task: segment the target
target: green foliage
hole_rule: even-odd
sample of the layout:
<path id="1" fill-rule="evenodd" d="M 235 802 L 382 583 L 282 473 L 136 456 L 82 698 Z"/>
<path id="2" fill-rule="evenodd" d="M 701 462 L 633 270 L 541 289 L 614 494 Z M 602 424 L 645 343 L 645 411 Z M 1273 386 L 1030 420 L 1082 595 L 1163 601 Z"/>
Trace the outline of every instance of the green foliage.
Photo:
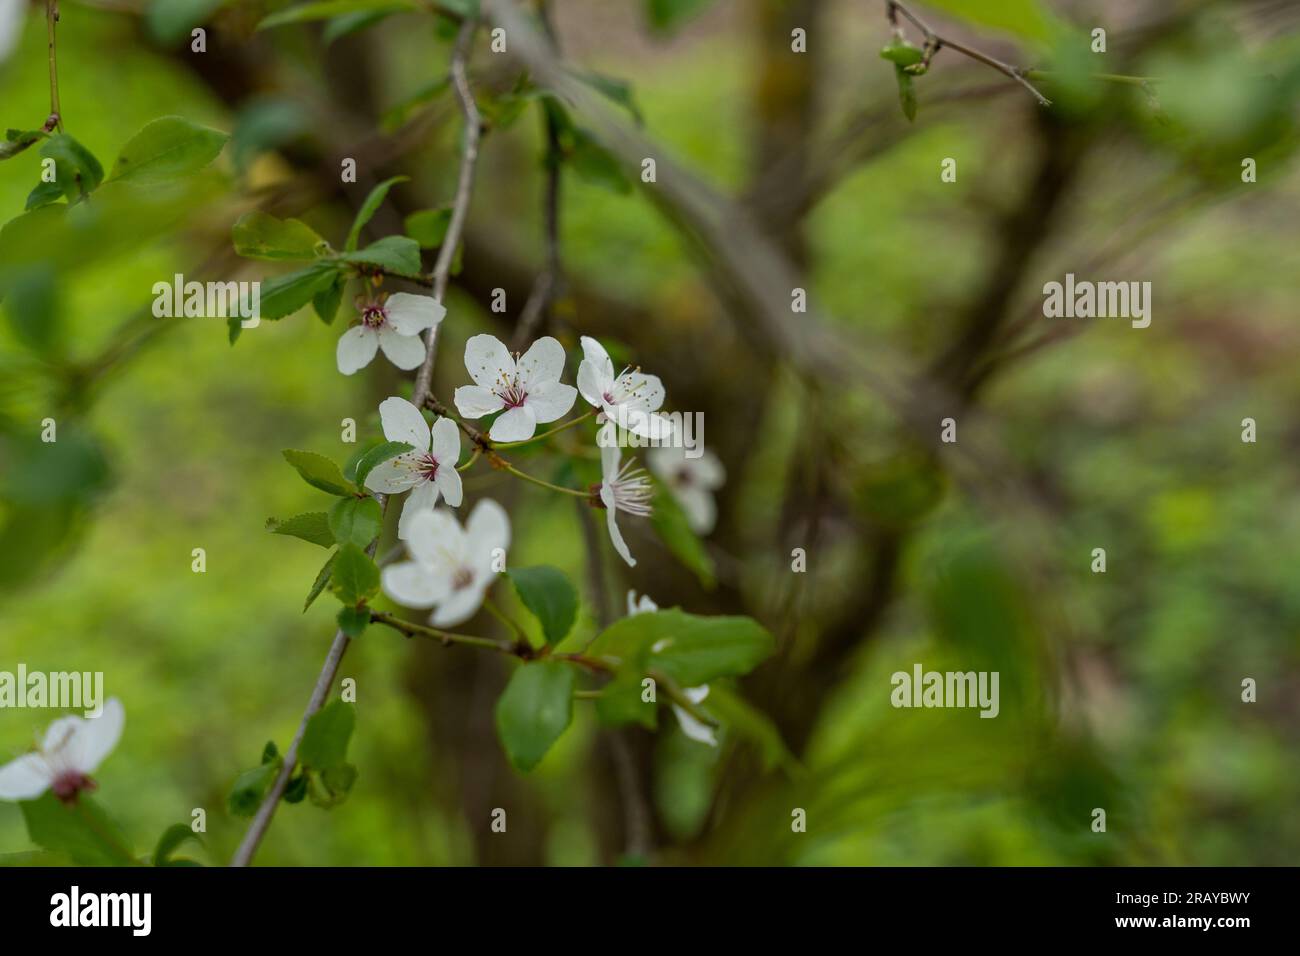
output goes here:
<path id="1" fill-rule="evenodd" d="M 356 215 L 347 237 L 344 249 L 350 252 L 356 250 L 360 236 L 361 231 L 382 205 L 392 187 L 399 183 L 409 181 L 409 176 L 396 176 L 382 182 L 375 186 L 368 195 Z"/>
<path id="2" fill-rule="evenodd" d="M 1021 39 L 1042 43 L 1049 41 L 1061 28 L 1061 24 L 1047 8 L 1036 0 L 924 0 L 928 5 L 972 24 L 991 27 L 1010 33 Z"/>
<path id="3" fill-rule="evenodd" d="M 220 153 L 229 138 L 228 134 L 198 125 L 178 116 L 161 117 L 148 124 L 123 147 L 112 169 L 111 179 L 142 185 L 156 185 L 196 173 L 211 163 Z"/>
<path id="4" fill-rule="evenodd" d="M 516 669 L 497 704 L 495 713 L 498 736 L 512 765 L 525 772 L 533 769 L 568 727 L 572 720 L 573 696 L 576 674 L 573 666 L 559 661 L 539 661 L 526 663 Z"/>
<path id="5" fill-rule="evenodd" d="M 356 494 L 357 490 L 343 475 L 338 465 L 331 460 L 319 454 L 300 450 L 286 449 L 282 455 L 307 483 L 330 494 L 338 496 L 351 496 Z"/>
<path id="6" fill-rule="evenodd" d="M 661 481 L 654 479 L 655 490 L 654 509 L 651 516 L 651 524 L 659 538 L 668 549 L 685 567 L 691 571 L 705 588 L 713 588 L 716 582 L 716 565 L 703 542 L 691 527 L 688 518 L 669 490 Z"/>
<path id="7" fill-rule="evenodd" d="M 360 498 L 349 497 L 339 499 L 332 507 L 328 515 L 328 526 L 334 541 L 341 545 L 353 544 L 364 549 L 379 533 L 382 526 L 382 510 L 378 501 L 372 497 Z"/>
<path id="8" fill-rule="evenodd" d="M 29 196 L 26 206 L 27 210 L 38 209 L 61 198 L 74 202 L 96 189 L 103 180 L 103 168 L 95 156 L 69 134 L 56 133 L 49 135 L 40 151 L 43 158 L 54 160 L 55 181 L 38 185 Z"/>
<path id="9" fill-rule="evenodd" d="M 254 814 L 269 790 L 283 764 L 283 758 L 278 758 L 243 772 L 237 777 L 227 798 L 227 806 L 230 813 L 235 816 L 250 817 Z"/>
<path id="10" fill-rule="evenodd" d="M 646 13 L 650 24 L 655 30 L 667 33 L 675 30 L 690 18 L 699 14 L 712 4 L 714 0 L 646 0 Z"/>
<path id="11" fill-rule="evenodd" d="M 244 215 L 234 224 L 232 233 L 235 252 L 244 257 L 269 260 L 313 260 L 328 248 L 328 243 L 307 225 L 296 219 L 281 220 L 264 212 L 255 210 Z"/>
<path id="12" fill-rule="evenodd" d="M 192 840 L 201 845 L 203 841 L 200 836 L 193 831 L 190 825 L 178 823 L 169 827 L 161 836 L 156 846 L 152 859 L 153 865 L 157 867 L 166 866 L 200 866 L 196 861 L 182 858 L 178 859 L 172 856 L 185 842 Z"/>
<path id="13" fill-rule="evenodd" d="M 541 622 L 546 643 L 552 645 L 557 644 L 569 633 L 577 616 L 578 604 L 578 595 L 572 583 L 564 573 L 549 565 L 511 569 L 507 572 L 522 603 Z"/>
<path id="14" fill-rule="evenodd" d="M 347 282 L 346 277 L 340 272 L 335 277 L 332 283 L 314 294 L 312 298 L 312 306 L 318 317 L 327 325 L 332 324 L 340 307 Z"/>
<path id="15" fill-rule="evenodd" d="M 258 25 L 257 29 L 263 30 L 287 24 L 300 23 L 328 19 L 357 14 L 382 12 L 389 13 L 401 10 L 409 11 L 418 9 L 417 4 L 396 0 L 321 0 L 291 7 L 266 17 Z"/>
<path id="16" fill-rule="evenodd" d="M 718 678 L 745 675 L 774 652 L 773 636 L 758 623 L 747 617 L 700 617 L 673 609 L 638 614 L 618 620 L 598 636 L 589 649 L 590 654 L 618 661 L 622 665 L 662 673 L 684 687 L 700 685 Z"/>
<path id="17" fill-rule="evenodd" d="M 266 529 L 275 534 L 293 536 L 329 549 L 335 544 L 335 536 L 330 525 L 329 517 L 324 511 L 299 514 L 283 521 L 272 518 L 267 520 Z M 341 503 L 357 499 L 341 499 Z"/>
<path id="18" fill-rule="evenodd" d="M 36 800 L 19 802 L 30 840 L 45 849 L 68 855 L 75 864 L 90 866 L 130 866 L 138 862 L 127 847 L 125 839 L 115 824 L 91 797 L 83 793 L 73 802 L 65 804 L 48 791 Z"/>
<path id="19" fill-rule="evenodd" d="M 440 247 L 445 238 L 452 217 L 452 207 L 446 206 L 433 209 L 421 210 L 407 216 L 404 221 L 404 228 L 407 235 L 416 240 L 421 248 L 430 249 Z"/>
<path id="20" fill-rule="evenodd" d="M 595 702 L 597 715 L 601 722 L 611 726 L 638 723 L 650 730 L 656 729 L 658 719 L 657 703 L 643 700 L 642 675 L 635 667 L 626 667 L 618 670 L 613 678 L 605 684 Z"/>
<path id="21" fill-rule="evenodd" d="M 378 594 L 380 582 L 379 570 L 372 558 L 361 548 L 348 542 L 340 547 L 332 568 L 330 587 L 338 599 L 346 605 L 356 606 Z"/>
<path id="22" fill-rule="evenodd" d="M 356 465 L 354 480 L 357 486 L 364 488 L 366 479 L 371 471 L 378 465 L 399 455 L 413 450 L 413 446 L 404 442 L 385 441 L 367 450 L 359 459 Z"/>
<path id="23" fill-rule="evenodd" d="M 347 752 L 355 726 L 355 706 L 337 700 L 322 708 L 309 721 L 299 748 L 298 758 L 306 780 L 307 794 L 314 804 L 328 809 L 341 803 L 346 799 L 357 777 L 357 769 L 347 762 Z"/>
<path id="24" fill-rule="evenodd" d="M 314 300 L 317 295 L 333 286 L 337 281 L 339 273 L 338 264 L 328 261 L 318 261 L 300 270 L 264 282 L 261 291 L 261 318 L 271 320 L 279 319 L 291 314 Z"/>
<path id="25" fill-rule="evenodd" d="M 409 236 L 386 236 L 363 249 L 343 253 L 340 258 L 348 262 L 376 267 L 394 275 L 409 277 L 419 277 L 421 273 L 420 248 L 418 243 Z"/>
<path id="26" fill-rule="evenodd" d="M 329 557 L 319 571 L 306 598 L 303 609 L 304 613 L 309 609 L 331 580 L 334 563 L 337 557 L 337 552 L 333 552 Z"/>
<path id="27" fill-rule="evenodd" d="M 190 37 L 192 29 L 208 21 L 212 14 L 225 4 L 226 0 L 151 0 L 145 11 L 145 25 L 151 37 L 161 45 L 173 46 Z"/>
<path id="28" fill-rule="evenodd" d="M 0 142 L 0 160 L 5 160 L 17 155 L 47 136 L 43 130 L 26 131 L 14 129 L 6 129 L 4 141 Z"/>

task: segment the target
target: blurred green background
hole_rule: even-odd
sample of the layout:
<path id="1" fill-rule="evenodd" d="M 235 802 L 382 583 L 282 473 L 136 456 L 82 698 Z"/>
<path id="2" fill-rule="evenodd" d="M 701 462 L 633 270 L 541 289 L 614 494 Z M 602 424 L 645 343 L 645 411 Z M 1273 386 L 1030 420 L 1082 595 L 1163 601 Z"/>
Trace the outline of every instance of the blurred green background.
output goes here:
<path id="1" fill-rule="evenodd" d="M 1296 10 L 1290 4 L 1036 3 L 914 5 L 933 25 L 1014 63 L 1046 64 L 1050 113 L 1000 75 L 944 50 L 918 86 L 916 123 L 901 117 L 891 66 L 875 54 L 889 36 L 881 4 L 810 0 L 672 3 L 554 0 L 563 53 L 585 68 L 630 81 L 649 137 L 747 208 L 772 241 L 806 271 L 808 291 L 848 350 L 886 341 L 948 386 L 997 429 L 1013 479 L 1031 492 L 1021 510 L 994 510 L 956 483 L 869 389 L 814 388 L 763 346 L 747 308 L 645 186 L 566 166 L 561 242 L 568 284 L 549 328 L 575 355 L 578 334 L 595 334 L 665 380 L 671 408 L 705 411 L 706 441 L 727 463 L 709 581 L 683 567 L 647 529 L 628 528 L 638 568 L 605 562 L 616 609 L 628 587 L 691 611 L 753 614 L 777 635 L 782 650 L 740 688 L 771 720 L 795 758 L 731 731 L 716 751 L 685 739 L 668 718 L 658 733 L 628 732 L 657 862 L 718 864 L 1295 864 L 1300 846 L 1300 508 L 1297 503 L 1300 181 L 1291 162 L 1300 61 Z M 401 215 L 450 201 L 460 121 L 447 94 L 419 95 L 446 72 L 450 42 L 427 15 L 399 13 L 333 42 L 315 24 L 252 32 L 272 4 L 66 3 L 58 33 L 66 128 L 106 163 L 144 122 L 175 113 L 235 134 L 217 167 L 169 202 L 175 224 L 119 223 L 124 246 L 58 271 L 56 325 L 33 339 L 10 301 L 0 337 L 0 670 L 100 670 L 128 714 L 122 743 L 98 773 L 99 797 L 143 853 L 167 825 L 207 808 L 205 862 L 227 862 L 247 825 L 224 807 L 230 784 L 271 739 L 288 744 L 334 629 L 328 600 L 300 612 L 322 556 L 306 543 L 264 533 L 264 520 L 323 506 L 279 457 L 289 447 L 347 458 L 340 422 L 354 417 L 363 440 L 378 434 L 377 401 L 406 385 L 384 362 L 346 380 L 333 367 L 337 335 L 308 312 L 246 332 L 232 348 L 221 321 L 141 319 L 153 284 L 229 251 L 229 224 L 255 205 L 302 218 L 337 242 L 370 184 L 409 174 L 369 236 L 401 230 Z M 282 806 L 257 860 L 265 864 L 595 864 L 619 860 L 633 828 L 609 736 L 580 701 L 575 725 L 533 775 L 517 775 L 502 757 L 490 717 L 508 665 L 463 649 L 419 646 L 376 626 L 349 650 L 340 675 L 357 680 L 356 789 L 338 810 Z M 442 331 L 435 394 L 464 383 L 463 341 L 480 330 L 508 336 L 541 258 L 542 141 L 535 107 L 487 130 L 464 256 Z M 511 564 L 554 563 L 586 586 L 584 546 L 571 503 L 476 470 L 466 492 L 503 501 L 515 525 Z M 1153 324 L 1042 318 L 1040 288 L 1070 270 L 1081 278 L 1153 282 Z M 1002 714 L 893 709 L 889 674 L 925 668 L 1001 671 Z M 9 127 L 38 127 L 48 111 L 44 16 L 33 6 L 16 49 L 0 67 L 0 119 Z M 489 116 L 501 118 L 519 71 L 480 43 L 470 76 Z M 36 149 L 0 164 L 0 220 L 16 217 L 40 170 Z M 17 806 L 0 803 L 0 863 L 49 862 L 28 840 Z M 53 713 L 0 711 L 0 760 L 19 754 Z M 1051 532 L 1031 554 L 1008 544 L 1035 520 Z M 45 416 L 59 420 L 59 454 L 32 445 Z M 263 264 L 227 259 L 216 275 L 260 279 Z M 191 54 L 183 41 L 192 22 L 208 23 L 208 53 Z M 360 183 L 338 184 L 338 157 L 362 155 Z M 1148 89 L 1095 79 L 1098 72 L 1159 77 Z M 1108 53 L 1089 52 L 1088 30 L 1108 26 Z M 808 29 L 809 53 L 790 53 L 791 25 Z M 508 315 L 487 310 L 493 288 L 509 290 Z M 575 641 L 595 633 L 595 610 L 586 604 Z M 809 572 L 790 573 L 791 548 L 807 548 Z M 489 832 L 492 808 L 508 809 L 508 833 Z M 1107 574 L 1089 573 L 1094 547 L 1107 549 Z M 1258 160 L 1258 183 L 1241 183 L 1242 158 Z M 958 182 L 940 182 L 943 158 L 958 159 Z M 1244 677 L 1258 681 L 1259 702 L 1241 703 Z M 1091 832 L 1092 808 L 1107 809 L 1107 833 Z M 1256 444 L 1239 440 L 1244 417 L 1259 423 Z M 193 548 L 207 550 L 207 573 L 190 572 Z M 808 832 L 790 832 L 794 807 L 807 810 Z"/>

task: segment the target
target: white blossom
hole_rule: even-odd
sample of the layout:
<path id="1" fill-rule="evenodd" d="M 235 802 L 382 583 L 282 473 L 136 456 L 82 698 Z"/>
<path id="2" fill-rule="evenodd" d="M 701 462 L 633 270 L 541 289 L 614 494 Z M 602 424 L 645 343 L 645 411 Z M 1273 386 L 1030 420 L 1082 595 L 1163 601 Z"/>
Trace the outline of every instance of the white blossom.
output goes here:
<path id="1" fill-rule="evenodd" d="M 664 402 L 665 391 L 660 378 L 627 368 L 615 376 L 612 360 L 602 345 L 594 338 L 583 336 L 581 340 L 584 356 L 577 374 L 578 389 L 586 401 L 599 410 L 605 419 L 612 421 L 642 437 L 657 440 L 666 439 L 673 431 L 670 419 L 656 413 Z"/>
<path id="2" fill-rule="evenodd" d="M 124 726 L 124 710 L 118 698 L 109 698 L 99 716 L 94 718 L 68 716 L 57 719 L 49 727 L 39 748 L 0 767 L 0 800 L 34 800 L 50 789 L 60 800 L 69 801 L 82 791 L 94 789 L 95 785 L 90 776 L 118 743 Z"/>
<path id="3" fill-rule="evenodd" d="M 339 371 L 346 375 L 353 374 L 370 363 L 379 349 L 398 369 L 411 370 L 421 366 L 428 352 L 420 333 L 438 325 L 446 315 L 445 307 L 431 296 L 402 293 L 396 293 L 382 300 L 369 303 L 360 312 L 360 323 L 347 330 L 339 339 L 336 358 Z"/>
<path id="4" fill-rule="evenodd" d="M 468 619 L 479 609 L 497 574 L 493 565 L 498 553 L 503 556 L 510 539 L 509 519 L 504 509 L 492 499 L 482 499 L 472 510 L 464 527 L 445 509 L 420 511 L 411 519 L 406 542 L 411 560 L 386 567 L 382 575 L 383 590 L 394 601 L 411 608 L 436 608 L 429 620 L 435 627 L 451 627 Z"/>
<path id="5" fill-rule="evenodd" d="M 538 339 L 522 356 L 512 357 L 504 344 L 492 335 L 478 334 L 468 340 L 465 351 L 465 367 L 476 384 L 457 388 L 453 399 L 461 414 L 467 418 L 476 419 L 505 410 L 494 422 L 489 433 L 490 440 L 501 442 L 524 441 L 534 436 L 537 424 L 556 421 L 571 409 L 578 394 L 574 388 L 559 381 L 565 362 L 564 348 L 552 336 Z"/>
<path id="6" fill-rule="evenodd" d="M 637 565 L 617 525 L 617 514 L 621 512 L 642 517 L 652 514 L 651 502 L 652 488 L 647 472 L 637 466 L 632 458 L 620 466 L 621 452 L 616 442 L 601 442 L 602 480 L 598 490 L 599 499 L 606 512 L 607 530 L 614 548 L 630 567 Z M 607 424 L 604 429 L 611 429 L 613 425 Z"/>
<path id="7" fill-rule="evenodd" d="M 717 455 L 706 449 L 702 449 L 699 458 L 688 458 L 684 449 L 663 446 L 647 450 L 647 463 L 651 471 L 662 480 L 682 509 L 692 530 L 698 535 L 707 535 L 714 529 L 716 522 L 716 505 L 713 492 L 725 482 L 725 469 Z"/>
<path id="8" fill-rule="evenodd" d="M 409 491 L 399 519 L 398 536 L 403 539 L 408 538 L 411 520 L 421 511 L 434 509 L 440 495 L 450 507 L 458 507 L 462 501 L 462 482 L 456 467 L 460 452 L 460 436 L 456 424 L 448 418 L 437 418 L 430 429 L 419 409 L 404 399 L 394 396 L 383 401 L 378 408 L 386 440 L 411 444 L 414 449 L 380 463 L 366 477 L 365 484 L 370 490 L 384 494 L 396 494 Z"/>

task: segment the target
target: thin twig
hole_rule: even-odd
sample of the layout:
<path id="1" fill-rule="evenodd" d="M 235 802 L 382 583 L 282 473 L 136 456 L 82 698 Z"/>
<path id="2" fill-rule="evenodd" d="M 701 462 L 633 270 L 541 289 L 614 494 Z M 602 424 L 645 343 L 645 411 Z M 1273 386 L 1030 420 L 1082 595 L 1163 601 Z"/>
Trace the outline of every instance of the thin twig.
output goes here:
<path id="1" fill-rule="evenodd" d="M 59 131 L 63 132 L 63 124 L 59 93 L 57 70 L 56 25 L 60 18 L 57 0 L 46 0 L 48 54 L 50 93 L 50 115 L 47 126 L 52 122 Z"/>
<path id="2" fill-rule="evenodd" d="M 1026 77 L 1027 71 L 1002 61 L 992 56 L 940 35 L 898 0 L 885 0 L 887 18 L 897 28 L 897 17 L 900 13 L 922 33 L 926 41 L 926 65 L 940 49 L 946 47 L 994 69 L 1024 86 L 1042 106 L 1050 106 L 1051 102 Z"/>
<path id="3" fill-rule="evenodd" d="M 440 304 L 444 301 L 453 261 L 463 233 L 473 189 L 482 121 L 468 82 L 466 67 L 478 25 L 477 17 L 466 17 L 461 25 L 451 60 L 451 79 L 464 119 L 463 141 L 457 188 L 450 221 L 434 267 L 432 279 L 434 297 Z M 430 390 L 436 354 L 438 326 L 426 333 L 426 358 L 415 379 L 413 403 L 418 407 L 423 404 Z"/>

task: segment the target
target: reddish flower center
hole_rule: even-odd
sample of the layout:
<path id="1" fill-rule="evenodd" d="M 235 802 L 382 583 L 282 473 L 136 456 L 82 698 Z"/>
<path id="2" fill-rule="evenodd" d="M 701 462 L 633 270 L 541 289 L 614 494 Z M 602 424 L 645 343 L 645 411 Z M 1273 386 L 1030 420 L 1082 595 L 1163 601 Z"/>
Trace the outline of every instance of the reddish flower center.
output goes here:
<path id="1" fill-rule="evenodd" d="M 438 472 L 439 466 L 438 461 L 433 458 L 431 454 L 427 454 L 417 462 L 417 466 L 422 477 L 427 480 L 433 480 Z"/>
<path id="2" fill-rule="evenodd" d="M 51 788 L 56 797 L 62 802 L 67 803 L 73 802 L 81 791 L 90 791 L 96 788 L 95 782 L 88 776 L 78 771 L 67 771 L 62 773 L 53 780 Z"/>
<path id="3" fill-rule="evenodd" d="M 364 307 L 361 314 L 361 319 L 364 326 L 371 328 L 377 328 L 383 325 L 386 320 L 386 314 L 382 306 L 376 303 Z"/>
<path id="4" fill-rule="evenodd" d="M 474 578 L 474 574 L 469 568 L 461 567 L 455 573 L 452 578 L 451 583 L 453 590 L 458 591 L 468 587 L 473 583 Z"/>

